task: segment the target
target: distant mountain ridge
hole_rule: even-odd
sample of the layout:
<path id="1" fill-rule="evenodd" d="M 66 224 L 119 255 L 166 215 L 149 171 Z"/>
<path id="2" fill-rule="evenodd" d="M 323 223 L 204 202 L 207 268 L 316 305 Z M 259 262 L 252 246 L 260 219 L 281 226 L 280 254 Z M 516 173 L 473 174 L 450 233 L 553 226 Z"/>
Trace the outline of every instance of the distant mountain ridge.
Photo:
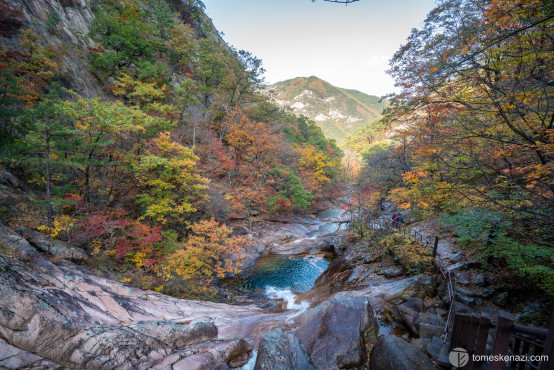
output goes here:
<path id="1" fill-rule="evenodd" d="M 289 108 L 295 115 L 303 115 L 313 120 L 320 126 L 327 137 L 337 140 L 339 145 L 343 144 L 347 136 L 352 133 L 359 127 L 367 124 L 381 117 L 383 110 L 387 107 L 386 102 L 375 96 L 366 94 L 357 90 L 340 88 L 333 85 L 315 76 L 309 77 L 299 77 L 269 85 L 267 90 L 274 102 L 283 107 Z"/>

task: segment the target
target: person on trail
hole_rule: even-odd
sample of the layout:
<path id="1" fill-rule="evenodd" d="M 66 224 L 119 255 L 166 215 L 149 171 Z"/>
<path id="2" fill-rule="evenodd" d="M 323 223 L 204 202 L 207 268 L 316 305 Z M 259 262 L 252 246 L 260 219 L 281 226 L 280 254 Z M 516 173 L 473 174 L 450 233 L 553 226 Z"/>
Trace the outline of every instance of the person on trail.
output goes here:
<path id="1" fill-rule="evenodd" d="M 394 213 L 392 217 L 392 226 L 395 227 L 399 227 L 403 222 L 403 218 L 401 214 L 402 213 Z"/>

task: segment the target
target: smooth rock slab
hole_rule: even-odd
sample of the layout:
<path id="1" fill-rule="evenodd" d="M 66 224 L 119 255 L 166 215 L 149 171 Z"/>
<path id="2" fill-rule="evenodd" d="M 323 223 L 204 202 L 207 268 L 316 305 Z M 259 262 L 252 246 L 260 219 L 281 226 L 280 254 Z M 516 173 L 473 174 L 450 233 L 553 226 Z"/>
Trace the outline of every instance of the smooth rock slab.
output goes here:
<path id="1" fill-rule="evenodd" d="M 373 348 L 370 355 L 370 370 L 439 370 L 439 368 L 433 364 L 429 358 L 413 346 L 404 340 L 395 336 L 386 336 L 378 341 Z"/>
<path id="2" fill-rule="evenodd" d="M 193 323 L 189 325 L 182 325 L 168 321 L 152 321 L 140 322 L 129 327 L 134 331 L 146 335 L 151 336 L 172 347 L 176 348 L 217 339 L 218 335 L 218 329 L 211 320 L 207 320 Z"/>
<path id="3" fill-rule="evenodd" d="M 31 353 L 12 346 L 0 338 L 0 369 L 5 368 L 11 369 L 15 369 L 27 367 L 37 362 L 42 360 L 42 358 L 36 355 Z"/>
<path id="4" fill-rule="evenodd" d="M 202 352 L 188 357 L 172 365 L 172 370 L 210 370 L 216 368 L 216 362 L 214 358 L 210 353 L 206 352 Z"/>
<path id="5" fill-rule="evenodd" d="M 296 334 L 300 341 L 305 345 L 314 365 L 318 369 L 335 369 L 345 367 L 363 366 L 366 362 L 365 344 L 366 340 L 370 341 L 374 340 L 378 329 L 376 321 L 373 314 L 373 310 L 366 297 L 352 297 L 346 296 L 323 304 L 302 314 L 301 322 Z"/>
<path id="6" fill-rule="evenodd" d="M 287 313 L 266 313 L 253 305 L 233 306 L 218 303 L 182 300 L 125 286 L 120 282 L 98 275 L 65 261 L 56 266 L 35 251 L 35 255 L 30 258 L 18 260 L 0 255 L 0 282 L 0 337 L 13 346 L 25 351 L 3 364 L 13 368 L 12 361 L 27 363 L 35 358 L 26 354 L 31 352 L 43 359 L 39 361 L 41 367 L 47 360 L 66 367 L 87 369 L 120 368 L 148 369 L 153 368 L 167 369 L 175 365 L 190 369 L 187 365 L 200 367 L 214 364 L 218 367 L 241 366 L 252 347 L 241 338 L 256 340 L 255 335 L 263 336 L 265 332 L 279 325 L 284 325 Z M 5 238 L 8 249 L 18 250 L 22 245 L 34 250 L 23 237 L 12 231 Z M 13 356 L 8 353 L 1 361 Z"/>

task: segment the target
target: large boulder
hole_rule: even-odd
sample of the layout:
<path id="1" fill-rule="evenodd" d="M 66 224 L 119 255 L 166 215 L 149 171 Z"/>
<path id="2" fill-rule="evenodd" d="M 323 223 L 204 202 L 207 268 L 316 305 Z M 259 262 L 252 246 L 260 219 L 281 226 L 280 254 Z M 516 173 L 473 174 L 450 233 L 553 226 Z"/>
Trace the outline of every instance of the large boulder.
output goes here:
<path id="1" fill-rule="evenodd" d="M 68 259 L 79 260 L 86 258 L 87 256 L 86 252 L 82 249 L 69 246 L 65 243 L 50 238 L 38 232 L 26 227 L 20 226 L 16 230 L 20 235 L 24 237 L 34 246 L 41 251 L 52 254 L 52 255 Z"/>
<path id="2" fill-rule="evenodd" d="M 443 342 L 443 340 L 437 337 L 434 337 L 427 343 L 426 347 L 426 351 L 436 363 L 446 368 L 450 367 L 451 365 L 449 358 L 449 344 Z"/>
<path id="3" fill-rule="evenodd" d="M 310 370 L 314 368 L 309 359 L 304 345 L 292 334 L 283 332 L 282 328 L 277 328 L 267 333 L 260 342 L 258 353 L 254 369 L 257 370 L 293 370 L 297 369 Z"/>
<path id="4" fill-rule="evenodd" d="M 430 338 L 437 332 L 441 332 L 441 328 L 446 323 L 440 314 L 431 312 L 423 312 L 423 303 L 421 299 L 417 298 L 411 298 L 404 303 L 397 306 L 396 309 L 399 316 L 414 337 L 421 337 Z M 421 326 L 425 326 L 423 331 Z"/>
<path id="5" fill-rule="evenodd" d="M 327 268 L 316 280 L 314 284 L 314 288 L 331 292 L 342 289 L 346 285 L 348 280 L 351 276 L 357 265 L 343 256 L 331 263 Z"/>
<path id="6" fill-rule="evenodd" d="M 4 254 L 16 257 L 30 258 L 39 256 L 35 248 L 32 247 L 27 240 L 1 221 L 0 222 L 0 250 Z"/>
<path id="7" fill-rule="evenodd" d="M 370 366 L 371 370 L 438 370 L 441 369 L 433 364 L 429 358 L 416 348 L 401 338 L 392 335 L 383 337 L 376 343 L 371 352 L 370 357 Z"/>
<path id="8" fill-rule="evenodd" d="M 366 350 L 366 342 L 375 341 L 378 328 L 371 305 L 366 297 L 354 297 L 346 296 L 320 305 L 315 308 L 304 313 L 297 331 L 296 335 L 305 346 L 314 364 L 317 369 L 335 369 L 345 367 L 363 366 L 367 361 Z"/>
<path id="9" fill-rule="evenodd" d="M 4 167 L 0 165 L 0 187 L 3 187 L 7 189 L 14 189 L 21 188 L 22 186 L 20 181 Z"/>
<path id="10" fill-rule="evenodd" d="M 397 306 L 396 308 L 401 318 L 413 336 L 419 336 L 419 329 L 415 322 L 416 322 L 417 318 L 423 307 L 423 303 L 421 299 L 417 298 L 411 298 L 404 303 Z"/>

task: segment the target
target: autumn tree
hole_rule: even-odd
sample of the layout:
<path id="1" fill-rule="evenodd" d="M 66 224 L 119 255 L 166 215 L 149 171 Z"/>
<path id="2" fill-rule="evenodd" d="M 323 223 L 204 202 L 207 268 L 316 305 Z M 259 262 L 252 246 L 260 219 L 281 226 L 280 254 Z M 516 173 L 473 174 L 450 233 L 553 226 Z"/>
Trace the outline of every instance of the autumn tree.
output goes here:
<path id="1" fill-rule="evenodd" d="M 276 167 L 271 174 L 275 177 L 274 186 L 276 188 L 277 194 L 272 197 L 269 202 L 269 205 L 273 211 L 289 211 L 294 206 L 301 209 L 305 209 L 310 206 L 313 196 L 309 191 L 305 189 L 297 175 L 291 169 L 283 169 Z"/>
<path id="2" fill-rule="evenodd" d="M 238 236 L 231 236 L 232 229 L 220 224 L 212 218 L 211 220 L 205 220 L 199 221 L 191 226 L 191 233 L 183 246 L 167 258 L 167 265 L 178 275 L 187 280 L 195 280 L 205 284 L 209 284 L 216 278 L 222 278 L 228 273 L 237 274 L 242 263 L 244 246 L 248 243 L 244 237 Z"/>
<path id="3" fill-rule="evenodd" d="M 147 114 L 135 107 L 129 107 L 119 102 L 104 102 L 98 98 L 86 99 L 80 97 L 73 93 L 73 99 L 60 102 L 59 108 L 68 119 L 69 126 L 73 128 L 75 137 L 79 139 L 80 145 L 71 153 L 78 164 L 74 168 L 75 186 L 88 202 L 93 201 L 98 204 L 103 205 L 115 199 L 123 199 L 122 195 L 126 193 L 135 185 L 131 171 L 127 170 L 128 164 L 132 162 L 133 156 L 138 153 L 143 142 L 162 131 L 170 129 L 172 125 L 169 121 Z"/>
<path id="4" fill-rule="evenodd" d="M 306 175 L 308 185 L 310 189 L 314 189 L 315 191 L 319 191 L 336 177 L 335 167 L 338 165 L 327 155 L 323 151 L 318 150 L 315 146 L 308 144 L 297 145 L 295 149 L 300 156 L 298 161 L 299 167 Z"/>
<path id="5" fill-rule="evenodd" d="M 155 19 L 150 19 L 138 2 L 131 0 L 125 0 L 121 2 L 106 1 L 100 6 L 95 7 L 95 17 L 90 26 L 89 35 L 99 41 L 101 47 L 90 50 L 93 52 L 91 60 L 94 73 L 103 79 L 121 74 L 132 68 L 138 69 L 140 73 L 139 77 L 143 78 L 164 79 L 168 72 L 167 67 L 155 58 L 157 51 L 163 50 L 164 41 L 158 31 L 160 26 L 155 23 Z"/>
<path id="6" fill-rule="evenodd" d="M 17 117 L 21 116 L 25 108 L 33 108 L 46 92 L 49 85 L 59 68 L 54 47 L 43 48 L 40 44 L 40 38 L 29 29 L 23 31 L 19 37 L 20 48 L 0 48 L 0 132 L 1 136 L 0 143 L 21 134 L 21 128 L 17 127 Z"/>
<path id="7" fill-rule="evenodd" d="M 236 57 L 231 59 L 232 62 L 231 67 L 232 72 L 227 77 L 226 81 L 224 82 L 225 86 L 229 91 L 229 96 L 227 104 L 228 107 L 242 106 L 244 104 L 259 100 L 257 90 L 263 83 L 263 78 L 262 76 L 265 71 L 262 65 L 262 61 L 247 51 L 244 50 L 234 51 Z"/>
<path id="8" fill-rule="evenodd" d="M 168 132 L 164 132 L 154 138 L 144 154 L 140 155 L 133 167 L 140 190 L 138 200 L 144 209 L 142 217 L 160 225 L 168 224 L 182 230 L 189 214 L 196 212 L 201 201 L 205 199 L 204 192 L 208 181 L 199 174 L 196 165 L 198 159 L 191 150 L 176 142 L 172 141 Z"/>
<path id="9" fill-rule="evenodd" d="M 529 0 L 480 2 L 473 0 L 447 0 L 440 3 L 428 16 L 422 29 L 414 30 L 403 47 L 394 55 L 390 71 L 403 92 L 394 99 L 390 119 L 406 124 L 398 135 L 415 166 L 403 173 L 403 186 L 392 193 L 396 200 L 408 206 L 413 204 L 447 211 L 462 220 L 465 215 L 479 215 L 475 210 L 485 210 L 500 217 L 492 231 L 488 223 L 475 223 L 483 226 L 482 235 L 494 235 L 489 252 L 506 260 L 509 265 L 550 291 L 554 285 L 553 271 L 545 266 L 552 265 L 554 194 L 554 158 L 552 94 L 551 79 L 553 63 L 552 54 L 552 8 L 540 1 Z"/>

